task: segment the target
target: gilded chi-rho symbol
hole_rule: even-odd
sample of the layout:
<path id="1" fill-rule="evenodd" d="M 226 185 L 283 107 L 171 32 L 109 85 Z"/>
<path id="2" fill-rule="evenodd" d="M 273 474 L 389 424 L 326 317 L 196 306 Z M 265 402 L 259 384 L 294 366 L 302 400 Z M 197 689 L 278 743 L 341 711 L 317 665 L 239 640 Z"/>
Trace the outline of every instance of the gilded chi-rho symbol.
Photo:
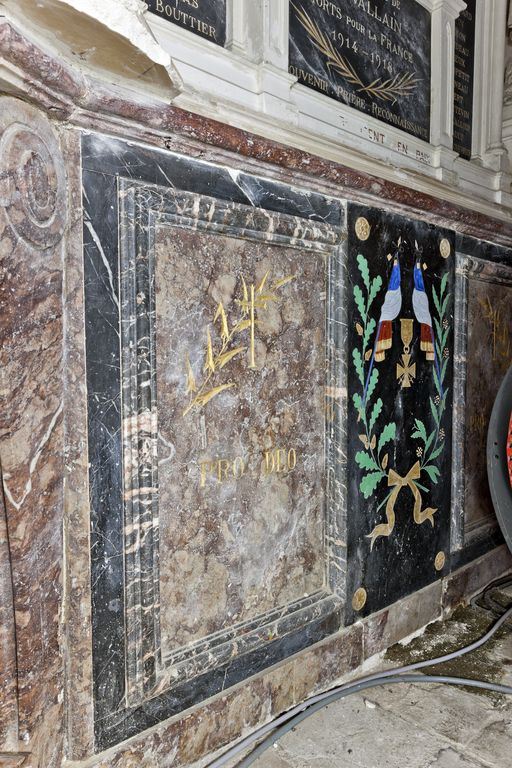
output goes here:
<path id="1" fill-rule="evenodd" d="M 235 359 L 244 353 L 248 352 L 248 369 L 257 370 L 255 341 L 258 322 L 257 313 L 264 312 L 271 302 L 280 302 L 280 297 L 276 292 L 292 281 L 294 276 L 289 275 L 276 280 L 268 287 L 269 270 L 268 270 L 257 287 L 254 283 L 248 285 L 244 277 L 241 278 L 241 297 L 234 300 L 238 310 L 238 317 L 233 321 L 228 315 L 222 301 L 218 303 L 212 322 L 214 328 L 218 327 L 219 341 L 215 342 L 209 324 L 206 329 L 206 339 L 205 360 L 202 371 L 204 377 L 198 382 L 194 374 L 189 355 L 186 356 L 186 394 L 190 395 L 190 401 L 183 414 L 187 414 L 194 408 L 201 409 L 221 392 L 236 387 L 236 382 L 232 381 L 217 384 L 218 379 L 225 367 Z"/>

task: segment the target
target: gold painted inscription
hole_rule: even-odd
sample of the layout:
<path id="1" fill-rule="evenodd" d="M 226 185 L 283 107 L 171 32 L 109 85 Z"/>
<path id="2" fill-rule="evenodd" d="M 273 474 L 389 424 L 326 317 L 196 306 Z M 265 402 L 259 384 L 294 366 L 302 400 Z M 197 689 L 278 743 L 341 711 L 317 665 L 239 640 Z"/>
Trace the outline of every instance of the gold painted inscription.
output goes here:
<path id="1" fill-rule="evenodd" d="M 279 448 L 271 451 L 265 451 L 263 465 L 263 475 L 277 474 L 290 472 L 296 467 L 297 459 L 296 450 L 292 448 L 287 450 Z"/>
<path id="2" fill-rule="evenodd" d="M 480 434 L 478 435 L 484 437 L 487 430 L 488 420 L 484 414 L 479 412 L 480 413 L 472 413 L 469 419 L 469 427 L 471 432 Z"/>
<path id="3" fill-rule="evenodd" d="M 165 16 L 170 20 L 205 36 L 217 42 L 217 35 L 215 27 L 205 22 L 201 19 L 189 12 L 187 12 L 181 6 L 188 10 L 199 10 L 198 0 L 173 0 L 173 2 L 165 2 L 165 0 L 155 0 L 154 8 L 159 13 Z"/>
<path id="4" fill-rule="evenodd" d="M 396 102 L 405 102 L 426 84 L 422 59 L 423 52 L 411 46 L 408 25 L 411 17 L 410 9 L 400 0 L 386 0 L 385 4 L 374 0 L 348 0 L 342 5 L 326 0 L 291 0 L 290 6 L 295 17 L 297 40 L 305 32 L 310 44 L 322 55 L 330 77 L 323 77 L 308 64 L 308 55 L 302 52 L 303 60 L 291 58 L 289 72 L 301 82 L 329 95 L 335 95 L 347 104 L 428 141 L 429 133 L 427 125 L 410 119 L 404 114 L 397 113 Z M 383 134 L 377 132 L 369 139 L 382 144 Z"/>
<path id="5" fill-rule="evenodd" d="M 238 480 L 247 474 L 251 474 L 262 477 L 268 477 L 272 475 L 286 475 L 292 472 L 297 466 L 297 452 L 295 448 L 277 448 L 264 451 L 261 460 L 253 463 L 250 458 L 241 456 L 231 457 L 219 457 L 199 461 L 199 486 L 203 488 L 212 483 L 217 485 L 234 480 Z"/>

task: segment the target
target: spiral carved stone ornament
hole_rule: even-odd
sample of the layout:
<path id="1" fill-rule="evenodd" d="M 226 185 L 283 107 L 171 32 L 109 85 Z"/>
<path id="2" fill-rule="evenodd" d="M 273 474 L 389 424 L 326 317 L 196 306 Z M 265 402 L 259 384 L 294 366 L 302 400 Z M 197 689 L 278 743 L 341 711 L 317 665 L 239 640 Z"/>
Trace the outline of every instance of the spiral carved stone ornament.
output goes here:
<path id="1" fill-rule="evenodd" d="M 62 236 L 66 215 L 66 177 L 58 140 L 50 123 L 42 113 L 30 105 L 13 98 L 0 98 L 0 207 L 4 209 L 9 223 L 19 237 L 37 249 L 45 249 L 58 243 Z"/>

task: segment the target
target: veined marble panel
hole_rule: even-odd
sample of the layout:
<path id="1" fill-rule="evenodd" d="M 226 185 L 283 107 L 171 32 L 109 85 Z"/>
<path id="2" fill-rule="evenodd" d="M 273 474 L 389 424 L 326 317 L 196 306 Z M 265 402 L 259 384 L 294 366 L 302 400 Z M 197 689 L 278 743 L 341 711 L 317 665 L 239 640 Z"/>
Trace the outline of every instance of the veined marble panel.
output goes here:
<path id="1" fill-rule="evenodd" d="M 462 538 L 464 546 L 468 546 L 477 539 L 490 534 L 498 527 L 491 499 L 487 477 L 486 454 L 487 429 L 494 401 L 501 382 L 512 361 L 512 321 L 510 313 L 510 305 L 512 285 L 512 268 L 503 265 L 487 263 L 477 258 L 461 256 L 459 262 L 459 270 L 463 276 L 467 317 L 467 329 L 465 371 L 466 396 L 465 400 L 464 483 L 463 488 L 464 512 Z"/>
<path id="2" fill-rule="evenodd" d="M 196 703 L 335 631 L 340 626 L 344 575 L 343 517 L 339 485 L 343 470 L 340 444 L 343 364 L 335 343 L 342 285 L 340 270 L 343 209 L 335 200 L 195 161 L 92 136 L 84 138 L 85 265 L 92 542 L 93 628 L 97 745 L 106 747 Z"/>
<path id="3" fill-rule="evenodd" d="M 324 465 L 325 258 L 290 248 L 253 242 L 227 235 L 192 232 L 163 224 L 157 227 L 155 249 L 157 380 L 159 419 L 159 494 L 162 562 L 161 613 L 162 646 L 167 652 L 260 615 L 325 587 L 325 565 L 323 555 Z"/>
<path id="4" fill-rule="evenodd" d="M 63 757 L 64 726 L 62 634 L 63 514 L 63 389 L 61 373 L 63 364 L 62 275 L 62 241 L 68 218 L 67 183 L 60 136 L 46 116 L 31 105 L 10 97 L 0 98 L 0 300 L 2 308 L 0 327 L 0 441 L 2 497 L 0 504 L 0 764 L 59 765 Z"/>

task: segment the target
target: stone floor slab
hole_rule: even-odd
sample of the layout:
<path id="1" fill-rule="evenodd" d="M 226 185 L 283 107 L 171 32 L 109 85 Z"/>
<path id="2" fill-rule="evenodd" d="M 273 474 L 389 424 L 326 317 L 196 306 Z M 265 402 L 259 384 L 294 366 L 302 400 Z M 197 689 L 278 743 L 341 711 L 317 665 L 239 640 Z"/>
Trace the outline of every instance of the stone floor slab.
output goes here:
<path id="1" fill-rule="evenodd" d="M 446 685 L 416 684 L 386 685 L 340 700 L 302 722 L 255 762 L 253 768 L 512 768 L 512 700 L 504 696 Z M 471 607 L 464 611 L 459 611 L 452 619 L 438 624 L 408 646 L 397 647 L 383 663 L 405 664 L 452 650 L 482 635 L 493 622 L 493 617 L 479 608 Z M 435 669 L 435 674 L 447 674 L 486 679 L 506 684 L 512 682 L 512 622 L 489 644 L 472 656 Z"/>

